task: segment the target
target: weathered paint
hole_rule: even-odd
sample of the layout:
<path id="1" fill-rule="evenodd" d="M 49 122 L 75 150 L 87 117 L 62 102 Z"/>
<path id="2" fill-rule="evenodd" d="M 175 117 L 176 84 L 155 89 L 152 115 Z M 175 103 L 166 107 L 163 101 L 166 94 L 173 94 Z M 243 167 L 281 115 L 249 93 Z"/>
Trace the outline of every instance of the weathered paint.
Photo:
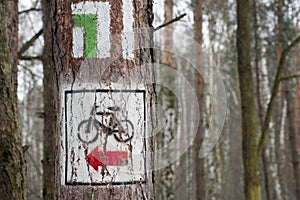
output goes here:
<path id="1" fill-rule="evenodd" d="M 105 58 L 110 57 L 110 10 L 110 4 L 107 2 L 83 2 L 72 4 L 72 10 L 73 18 L 75 22 L 74 28 L 79 27 L 83 27 L 84 34 L 81 34 L 73 30 L 73 56 L 76 58 L 80 57 L 93 58 Z M 79 41 L 84 41 L 85 45 L 84 45 Z"/>
<path id="2" fill-rule="evenodd" d="M 112 135 L 107 138 L 106 151 L 128 151 L 128 164 L 119 168 L 109 165 L 106 170 L 100 166 L 98 172 L 86 162 L 86 157 L 98 146 L 99 150 L 104 152 L 103 143 L 105 139 L 104 134 L 95 141 L 85 144 L 78 138 L 77 132 L 79 123 L 89 118 L 92 105 L 97 95 L 96 90 L 141 90 L 145 91 L 146 100 L 138 106 L 145 105 L 144 110 L 126 108 L 121 112 L 124 118 L 129 113 L 127 117 L 134 125 L 144 123 L 146 134 L 151 134 L 154 120 L 154 91 L 152 85 L 148 86 L 149 79 L 153 78 L 153 71 L 139 65 L 149 63 L 152 59 L 152 51 L 144 46 L 152 41 L 148 34 L 144 37 L 140 35 L 135 35 L 135 41 L 134 59 L 130 60 L 123 58 L 122 36 L 124 27 L 123 20 L 123 0 L 93 0 L 89 1 L 79 0 L 55 0 L 51 8 L 55 22 L 50 30 L 53 43 L 53 60 L 57 76 L 56 82 L 58 90 L 55 94 L 57 102 L 57 138 L 55 167 L 56 181 L 56 199 L 153 199 L 153 175 L 152 171 L 153 163 L 153 149 L 152 138 L 142 137 L 131 140 L 131 145 L 127 144 L 114 145 L 115 140 Z M 84 27 L 76 27 L 73 17 L 78 14 L 96 14 L 97 30 L 97 52 L 96 56 L 101 59 L 85 59 L 84 55 L 85 37 Z M 152 1 L 144 1 L 134 0 L 131 6 L 135 5 L 133 11 L 130 15 L 134 20 L 134 27 L 140 29 L 147 29 L 151 27 L 152 15 Z M 88 90 L 93 91 L 90 96 L 74 94 L 65 98 L 66 91 L 79 91 L 84 91 Z M 108 41 L 106 54 L 104 57 L 100 40 Z M 83 42 L 73 41 L 74 29 L 82 29 L 76 31 Z M 97 12 L 100 8 L 92 10 L 95 5 L 101 5 L 102 12 Z M 76 48 L 72 49 L 74 44 L 77 45 L 77 57 L 74 57 Z M 119 102 L 118 97 L 112 97 L 111 101 Z M 141 118 L 143 112 L 146 119 L 153 119 L 146 121 Z M 103 29 L 98 28 L 103 23 L 107 24 Z M 127 99 L 126 103 L 129 107 L 131 101 Z M 101 104 L 100 95 L 96 101 Z M 89 4 L 91 9 L 84 8 Z M 127 179 L 130 184 L 125 186 Z M 108 39 L 102 39 L 103 34 Z M 103 5 L 109 6 L 104 10 Z M 134 91 L 130 96 L 135 97 Z M 107 17 L 98 17 L 102 14 Z M 69 117 L 65 119 L 66 112 Z M 69 171 L 65 171 L 67 165 Z M 134 115 L 135 119 L 129 115 Z M 136 118 L 141 119 L 137 122 Z"/>
<path id="3" fill-rule="evenodd" d="M 133 28 L 134 22 L 133 13 L 133 9 L 132 0 L 123 0 L 123 5 L 122 9 L 123 13 L 123 21 L 124 27 L 123 29 L 122 40 L 123 58 L 129 60 L 134 58 L 134 52 L 133 54 L 134 44 L 134 39 Z"/>
<path id="4" fill-rule="evenodd" d="M 96 53 L 95 50 L 97 47 L 97 42 L 96 40 L 97 36 L 97 32 L 96 15 L 94 14 L 77 14 L 73 16 L 74 22 L 74 27 L 83 27 L 84 33 L 79 35 L 80 36 L 84 35 L 84 57 L 87 58 L 92 57 L 96 57 Z M 79 40 L 82 40 L 82 38 L 79 38 Z"/>
<path id="5" fill-rule="evenodd" d="M 78 58 L 83 56 L 84 52 L 84 31 L 82 27 L 74 27 L 73 30 L 73 51 L 72 49 L 73 56 L 74 58 Z"/>
<path id="6" fill-rule="evenodd" d="M 106 152 L 99 150 L 98 146 L 96 146 L 86 157 L 85 159 L 89 165 L 93 167 L 97 172 L 99 171 L 99 167 L 112 166 L 116 166 L 116 167 L 120 166 L 124 166 L 128 165 L 128 160 L 129 158 L 128 153 L 129 155 L 128 151 L 106 151 Z"/>
<path id="7" fill-rule="evenodd" d="M 72 11 L 74 23 L 73 34 L 73 41 L 72 46 L 73 50 L 73 57 L 76 58 L 84 57 L 87 58 L 106 58 L 110 57 L 111 41 L 111 37 L 115 37 L 111 33 L 111 18 L 110 14 L 111 10 L 111 6 L 109 2 L 88 2 L 81 2 L 72 4 Z M 122 13 L 123 15 L 122 20 L 123 24 L 122 37 L 122 53 L 123 59 L 130 60 L 134 59 L 134 55 L 133 51 L 134 47 L 134 36 L 133 31 L 134 27 L 133 6 L 132 0 L 123 0 L 122 9 Z"/>
<path id="8" fill-rule="evenodd" d="M 110 181 L 113 184 L 145 182 L 146 178 L 146 162 L 145 164 L 146 148 L 144 139 L 146 132 L 146 119 L 145 90 L 119 90 L 115 91 L 107 90 L 75 90 L 65 91 L 64 98 L 65 106 L 64 119 L 65 130 L 62 137 L 64 146 L 63 150 L 62 167 L 62 185 L 99 184 L 105 184 Z M 95 149 L 105 152 L 124 152 L 128 153 L 129 157 L 126 164 L 120 165 L 110 165 L 104 166 L 99 165 L 99 171 L 95 169 L 95 165 L 87 160 Z M 121 142 L 115 139 L 115 135 L 121 134 L 123 138 L 127 136 L 116 127 L 115 129 L 119 132 L 109 133 L 107 129 L 114 129 L 111 123 L 112 116 L 108 114 L 99 114 L 103 112 L 112 113 L 124 129 L 129 134 L 133 133 L 133 138 L 126 142 Z M 121 109 L 117 111 L 112 111 L 108 109 L 111 107 L 115 107 L 117 106 Z M 87 130 L 90 121 L 90 127 L 88 131 Z"/>

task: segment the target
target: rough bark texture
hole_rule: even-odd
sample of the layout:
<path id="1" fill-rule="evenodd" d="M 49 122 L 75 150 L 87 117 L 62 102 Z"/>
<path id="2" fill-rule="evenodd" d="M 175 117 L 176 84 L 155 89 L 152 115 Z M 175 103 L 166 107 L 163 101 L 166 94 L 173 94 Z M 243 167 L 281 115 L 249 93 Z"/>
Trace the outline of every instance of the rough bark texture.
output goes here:
<path id="1" fill-rule="evenodd" d="M 46 29 L 44 29 L 46 45 L 45 50 L 48 54 L 44 54 L 44 64 L 46 65 L 45 80 L 46 85 L 44 98 L 50 98 L 45 100 L 45 115 L 45 124 L 48 128 L 44 127 L 48 131 L 45 135 L 45 145 L 47 145 L 44 154 L 44 170 L 48 170 L 49 176 L 49 181 L 45 175 L 44 186 L 44 197 L 52 200 L 54 195 L 55 199 L 153 199 L 154 194 L 153 183 L 154 177 L 152 172 L 153 162 L 151 155 L 147 157 L 147 183 L 138 183 L 130 185 L 123 185 L 117 186 L 109 184 L 103 186 L 87 185 L 83 186 L 69 185 L 64 185 L 61 180 L 62 164 L 60 159 L 63 153 L 61 147 L 63 146 L 61 137 L 64 127 L 63 120 L 63 102 L 61 102 L 63 91 L 63 86 L 72 85 L 76 80 L 83 58 L 72 58 L 72 29 L 73 23 L 71 11 L 71 3 L 81 2 L 76 0 L 59 0 L 51 1 L 45 0 L 43 7 L 45 12 L 44 19 L 46 23 Z M 141 48 L 135 51 L 135 58 L 132 62 L 118 57 L 121 45 L 119 36 L 114 38 L 111 48 L 111 59 L 99 59 L 99 69 L 90 72 L 90 74 L 104 72 L 105 64 L 109 64 L 109 70 L 101 77 L 92 77 L 89 81 L 99 83 L 100 79 L 115 80 L 130 76 L 131 69 L 136 70 L 143 76 L 152 75 L 152 69 L 148 67 L 141 67 L 133 68 L 142 64 L 153 62 L 152 50 L 143 48 L 144 41 L 148 42 L 152 41 L 150 32 L 147 38 L 142 37 L 136 38 L 136 42 Z M 134 28 L 151 28 L 153 18 L 152 7 L 152 1 L 144 0 L 133 0 L 134 14 Z M 119 34 L 123 26 L 120 18 L 120 10 L 122 5 L 119 0 L 110 0 L 111 9 L 110 14 L 112 27 L 111 25 L 110 30 L 111 34 Z M 147 110 L 151 115 L 146 114 L 148 118 L 147 122 L 150 126 L 155 118 L 152 114 L 155 101 L 155 92 L 152 85 L 147 85 L 146 90 L 146 96 Z M 153 151 L 153 146 L 151 138 L 148 139 L 147 151 Z M 114 58 L 115 62 L 109 63 Z M 47 84 L 54 84 L 48 87 Z"/>
<path id="2" fill-rule="evenodd" d="M 7 25 L 9 33 L 8 36 L 8 43 L 11 50 L 10 61 L 12 66 L 13 72 L 13 79 L 14 91 L 17 96 L 17 80 L 18 72 L 17 74 L 18 68 L 17 69 L 18 61 L 18 0 L 12 0 L 7 2 L 8 8 L 6 15 L 7 13 Z"/>
<path id="3" fill-rule="evenodd" d="M 2 92 L 0 98 L 0 113 L 1 111 L 0 120 L 1 133 L 0 136 L 0 178 L 0 189 L 1 199 L 26 199 L 25 168 L 25 163 L 21 141 L 21 134 L 18 125 L 16 85 L 17 87 L 17 50 L 16 52 L 18 38 L 17 40 L 17 1 L 0 1 L 0 58 L 0 91 Z"/>
<path id="4" fill-rule="evenodd" d="M 258 174 L 258 163 L 259 161 L 257 152 L 256 131 L 256 123 L 255 102 L 253 86 L 251 67 L 250 44 L 250 5 L 249 1 L 237 0 L 237 16 L 238 22 L 237 39 L 238 61 L 238 68 L 240 88 L 241 99 L 242 119 L 242 133 L 243 137 L 242 142 L 243 157 L 244 175 L 244 188 L 245 196 L 246 200 L 257 200 L 261 199 L 260 188 L 260 182 Z"/>
<path id="5" fill-rule="evenodd" d="M 196 79 L 197 95 L 200 113 L 199 115 L 200 121 L 195 139 L 194 138 L 193 147 L 194 175 L 196 187 L 196 199 L 200 200 L 201 199 L 205 199 L 205 195 L 204 172 L 204 160 L 199 158 L 199 153 L 203 140 L 204 134 L 203 121 L 204 105 L 203 100 L 203 96 L 204 84 L 203 79 L 199 73 L 196 74 Z M 194 39 L 201 47 L 203 43 L 202 24 L 202 0 L 193 0 L 194 12 Z M 199 66 L 202 67 L 203 59 L 201 54 L 201 50 L 197 50 L 199 53 L 196 58 Z"/>
<path id="6" fill-rule="evenodd" d="M 57 134 L 56 128 L 57 112 L 57 101 L 56 97 L 57 93 L 55 85 L 56 85 L 56 77 L 53 54 L 53 42 L 52 35 L 54 34 L 52 28 L 53 20 L 53 13 L 51 8 L 53 7 L 53 1 L 47 0 L 42 0 L 43 21 L 44 25 L 43 31 L 44 33 L 44 42 L 43 61 L 44 77 L 43 82 L 44 90 L 43 88 L 44 94 L 44 140 L 43 144 L 44 148 L 43 157 L 43 199 L 55 199 L 55 194 L 56 190 L 55 183 L 55 164 L 56 149 L 55 151 Z"/>

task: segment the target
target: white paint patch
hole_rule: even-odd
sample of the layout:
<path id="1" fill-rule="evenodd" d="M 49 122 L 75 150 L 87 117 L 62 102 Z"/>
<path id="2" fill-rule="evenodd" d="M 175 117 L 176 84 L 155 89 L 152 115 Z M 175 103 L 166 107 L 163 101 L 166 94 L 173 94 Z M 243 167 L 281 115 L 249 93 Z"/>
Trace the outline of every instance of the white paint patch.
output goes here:
<path id="1" fill-rule="evenodd" d="M 141 181 L 146 181 L 146 168 L 145 164 L 146 154 L 145 145 L 146 117 L 145 90 L 130 90 L 122 91 L 118 90 L 114 91 L 108 90 L 75 90 L 71 91 L 65 91 L 63 98 L 64 129 L 62 139 L 62 177 L 61 182 L 63 185 L 78 184 L 106 184 L 110 182 L 113 184 L 132 184 Z M 106 166 L 106 168 L 98 167 L 98 172 L 86 159 L 97 147 L 99 151 L 114 151 L 128 152 L 128 157 L 122 160 L 120 166 Z M 116 122 L 121 124 L 125 129 L 133 131 L 132 138 L 126 142 L 117 141 L 114 135 L 119 132 L 112 132 L 106 136 L 108 128 L 115 129 L 109 123 L 113 113 Z M 117 106 L 121 109 L 113 111 L 110 107 L 115 107 Z M 86 131 L 91 119 L 90 130 Z M 132 144 L 132 150 L 130 151 L 128 144 Z M 101 172 L 104 168 L 105 175 L 103 176 Z M 104 115 L 99 113 L 101 112 L 108 112 Z"/>
<path id="2" fill-rule="evenodd" d="M 130 60 L 134 58 L 134 52 L 133 54 L 134 46 L 134 26 L 133 7 L 132 0 L 123 0 L 123 5 L 122 9 L 123 13 L 123 21 L 124 27 L 122 37 L 122 44 L 123 54 L 123 58 L 126 59 Z"/>
<path id="3" fill-rule="evenodd" d="M 75 27 L 74 26 L 73 33 L 73 48 L 72 53 L 73 51 L 73 56 L 76 58 L 82 57 L 84 52 L 84 32 L 83 28 Z"/>
<path id="4" fill-rule="evenodd" d="M 86 2 L 82 2 L 71 5 L 72 14 L 96 14 L 97 18 L 97 49 L 94 50 L 97 51 L 97 58 L 106 58 L 110 57 L 110 49 L 111 45 L 110 36 L 110 23 L 111 25 L 110 12 L 111 7 L 109 2 L 92 2 L 88 1 Z M 122 9 L 123 15 L 123 21 L 122 40 L 122 55 L 124 59 L 131 60 L 134 58 L 134 24 L 133 7 L 132 0 L 123 0 L 123 5 Z M 84 31 L 77 30 L 78 28 L 74 27 L 73 32 L 73 56 L 76 58 L 84 56 Z"/>
<path id="5" fill-rule="evenodd" d="M 110 57 L 110 25 L 111 21 L 110 16 L 110 6 L 108 2 L 103 3 L 103 2 L 99 2 L 104 4 L 102 6 L 102 10 L 98 10 L 97 15 L 97 57 L 100 58 L 105 58 Z"/>
<path id="6" fill-rule="evenodd" d="M 94 50 L 97 51 L 97 58 L 105 58 L 110 57 L 110 4 L 107 2 L 79 2 L 81 3 L 71 4 L 72 14 L 96 14 L 97 18 L 97 49 Z M 80 46 L 76 46 L 79 44 L 76 40 L 77 40 L 76 36 L 74 36 L 74 30 L 73 32 L 73 53 L 75 58 L 78 57 L 82 57 L 83 55 L 83 51 L 82 51 Z M 84 39 L 82 36 L 81 40 L 84 41 Z"/>

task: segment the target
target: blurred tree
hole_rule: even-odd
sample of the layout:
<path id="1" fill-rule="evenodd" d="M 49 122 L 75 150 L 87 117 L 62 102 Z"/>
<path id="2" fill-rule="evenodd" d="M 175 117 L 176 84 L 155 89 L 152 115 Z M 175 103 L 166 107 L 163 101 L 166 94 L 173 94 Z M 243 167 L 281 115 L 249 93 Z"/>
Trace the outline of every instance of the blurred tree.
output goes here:
<path id="1" fill-rule="evenodd" d="M 242 145 L 244 169 L 244 186 L 245 196 L 246 200 L 261 200 L 260 187 L 260 183 L 258 172 L 258 164 L 259 162 L 257 150 L 256 133 L 256 121 L 255 102 L 253 90 L 252 74 L 251 70 L 250 43 L 250 5 L 249 0 L 244 1 L 242 0 L 237 0 L 237 24 L 238 22 L 237 36 L 238 67 L 241 101 L 242 129 Z"/>
<path id="2" fill-rule="evenodd" d="M 205 199 L 205 194 L 204 173 L 204 160 L 199 158 L 199 152 L 203 141 L 204 133 L 204 124 L 203 126 L 204 120 L 203 121 L 204 105 L 203 99 L 204 91 L 204 83 L 203 79 L 197 70 L 196 79 L 196 83 L 198 103 L 200 112 L 199 114 L 200 120 L 196 136 L 195 136 L 193 144 L 193 162 L 195 183 L 196 187 L 195 186 L 196 200 Z M 194 18 L 194 40 L 202 47 L 203 42 L 202 23 L 202 0 L 193 0 Z M 199 67 L 203 67 L 203 60 L 202 53 L 201 49 L 197 49 L 198 55 L 196 55 L 196 62 Z"/>
<path id="3" fill-rule="evenodd" d="M 44 77 L 43 81 L 44 101 L 44 135 L 43 174 L 43 198 L 48 200 L 55 199 L 56 188 L 55 183 L 55 164 L 56 166 L 55 157 L 57 153 L 55 149 L 56 145 L 57 131 L 56 125 L 57 117 L 57 103 L 58 99 L 55 98 L 57 94 L 55 84 L 56 86 L 56 78 L 55 67 L 53 57 L 53 45 L 52 41 L 53 33 L 52 23 L 53 19 L 52 6 L 53 8 L 53 2 L 48 0 L 42 0 L 43 24 L 44 40 L 43 61 L 43 65 Z"/>
<path id="4" fill-rule="evenodd" d="M 276 69 L 276 73 L 270 99 L 267 105 L 266 113 L 262 124 L 262 128 L 258 143 L 256 142 L 257 138 L 256 133 L 256 115 L 254 101 L 253 87 L 250 56 L 250 20 L 249 1 L 245 1 L 237 0 L 237 16 L 238 24 L 237 41 L 238 63 L 239 77 L 241 97 L 242 119 L 243 143 L 244 179 L 245 198 L 248 200 L 261 199 L 258 168 L 259 160 L 259 155 L 262 151 L 269 131 L 269 127 L 271 122 L 272 112 L 274 108 L 276 97 L 280 89 L 281 78 L 287 57 L 288 59 L 288 54 L 300 41 L 300 36 L 296 37 L 287 47 L 282 49 L 278 54 L 278 64 Z M 279 40 L 282 40 L 281 36 Z"/>
<path id="5" fill-rule="evenodd" d="M 161 132 L 157 138 L 157 149 L 165 149 L 167 150 L 162 152 L 159 158 L 157 158 L 158 162 L 163 162 L 167 160 L 171 160 L 170 158 L 172 154 L 170 153 L 175 150 L 169 147 L 169 143 L 175 139 L 176 135 L 176 105 L 176 97 L 170 89 L 162 86 L 159 90 L 158 99 L 161 103 L 165 113 L 166 123 Z M 160 170 L 156 174 L 156 199 L 174 199 L 174 188 L 173 184 L 174 180 L 174 164 L 169 163 L 169 165 Z M 164 49 L 167 49 L 162 52 L 162 63 L 168 67 L 174 67 L 175 65 L 173 59 L 173 52 L 171 51 L 173 47 L 173 24 L 169 24 L 168 26 L 164 28 L 163 41 Z M 164 13 L 165 15 L 164 24 L 168 23 L 172 20 L 173 16 L 173 0 L 164 0 Z M 159 76 L 163 77 L 164 81 L 169 86 L 176 87 L 176 79 L 163 71 L 159 71 Z"/>
<path id="6" fill-rule="evenodd" d="M 259 65 L 261 50 L 259 47 L 261 46 L 260 41 L 258 29 L 258 22 L 257 5 L 261 2 L 254 0 L 253 0 L 252 4 L 253 8 L 252 9 L 253 13 L 252 14 L 253 19 L 254 39 L 254 56 L 255 70 L 256 90 L 256 101 L 258 112 L 259 126 L 260 130 L 262 128 L 263 118 L 263 111 L 261 96 L 261 88 L 260 90 L 261 85 L 260 80 L 261 74 L 261 70 Z M 262 169 L 263 179 L 264 189 L 266 197 L 266 200 L 270 200 L 270 194 L 268 166 L 267 158 L 266 153 L 264 148 L 261 155 L 262 165 Z"/>

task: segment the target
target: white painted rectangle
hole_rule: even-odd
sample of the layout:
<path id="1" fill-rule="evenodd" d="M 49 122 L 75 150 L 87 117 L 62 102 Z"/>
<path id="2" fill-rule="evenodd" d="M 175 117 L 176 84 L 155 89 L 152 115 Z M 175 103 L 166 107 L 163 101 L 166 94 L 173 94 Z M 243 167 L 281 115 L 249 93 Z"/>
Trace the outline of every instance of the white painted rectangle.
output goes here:
<path id="1" fill-rule="evenodd" d="M 62 159 L 63 163 L 62 168 L 62 184 L 67 185 L 87 185 L 91 184 L 104 185 L 109 183 L 114 184 L 132 184 L 138 182 L 146 182 L 146 165 L 145 161 L 146 155 L 146 145 L 145 141 L 146 127 L 146 115 L 145 94 L 145 90 L 82 90 L 72 91 L 66 90 L 64 97 L 64 130 L 62 138 Z M 98 171 L 86 160 L 90 153 L 97 148 L 101 151 L 106 152 L 122 152 L 127 155 L 125 159 L 120 157 L 117 158 L 117 165 L 107 166 L 99 166 Z M 124 140 L 129 139 L 125 142 L 120 141 L 120 138 Z M 134 133 L 126 135 L 127 132 Z M 90 127 L 88 132 L 87 130 L 88 125 Z M 115 109 L 119 106 L 119 110 Z M 108 157 L 107 162 L 110 162 Z"/>

